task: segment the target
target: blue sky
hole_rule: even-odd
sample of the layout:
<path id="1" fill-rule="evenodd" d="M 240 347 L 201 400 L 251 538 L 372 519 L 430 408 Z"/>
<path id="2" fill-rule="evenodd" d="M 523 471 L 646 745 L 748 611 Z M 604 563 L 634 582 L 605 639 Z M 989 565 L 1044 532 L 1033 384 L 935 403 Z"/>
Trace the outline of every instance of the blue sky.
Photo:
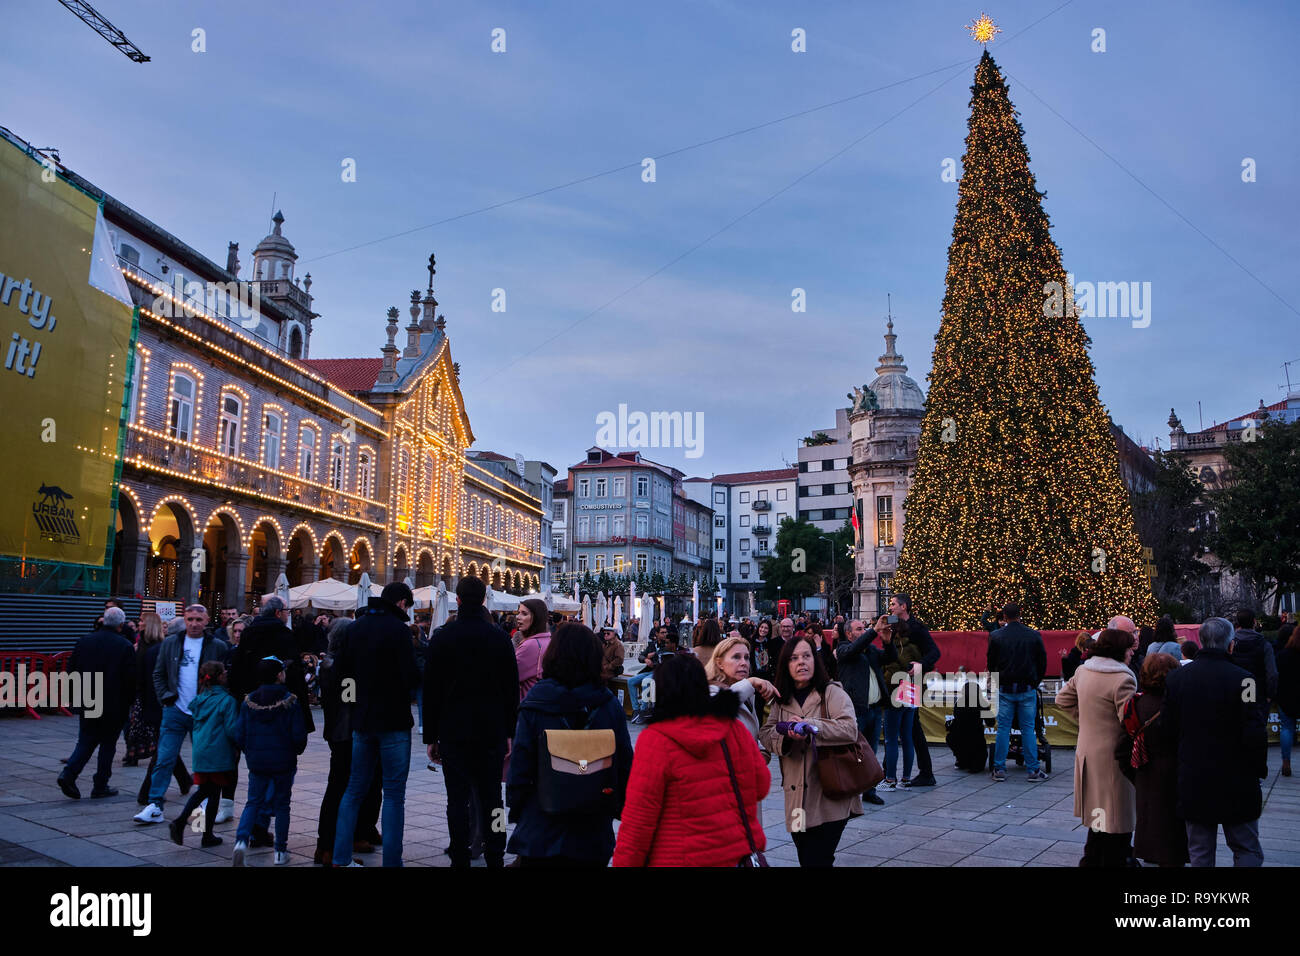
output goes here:
<path id="1" fill-rule="evenodd" d="M 404 308 L 432 249 L 439 257 L 437 289 L 479 447 L 544 458 L 563 470 L 594 441 L 598 413 L 618 408 L 704 412 L 704 456 L 647 448 L 646 455 L 698 474 L 766 468 L 794 458 L 798 438 L 830 423 L 851 387 L 871 380 L 882 346 L 886 293 L 892 293 L 899 349 L 924 389 L 941 303 L 957 186 L 940 178 L 944 158 L 961 159 L 977 47 L 962 26 L 986 10 L 1004 30 L 990 48 L 1007 77 L 1065 266 L 1080 280 L 1151 282 L 1152 324 L 1136 330 L 1127 319 L 1088 320 L 1101 396 L 1117 422 L 1142 440 L 1166 439 L 1170 406 L 1194 429 L 1201 400 L 1205 426 L 1281 398 L 1282 362 L 1300 358 L 1300 292 L 1295 291 L 1299 66 L 1291 48 L 1300 16 L 1290 4 L 1039 2 L 796 5 L 715 1 L 653 4 L 177 3 L 99 0 L 97 8 L 153 59 L 134 65 L 53 0 L 5 0 L 8 28 L 0 37 L 0 123 L 39 146 L 57 145 L 66 164 L 219 262 L 235 239 L 246 269 L 277 205 L 317 297 L 313 357 L 379 356 L 387 306 Z M 641 182 L 640 160 L 904 80 L 898 86 L 658 160 L 656 183 Z M 431 228 L 417 227 L 625 165 L 630 169 Z M 807 313 L 791 313 L 791 289 L 806 289 Z M 793 28 L 806 30 L 807 53 L 791 52 Z M 1242 183 L 1242 158 L 1256 160 L 1257 182 Z M 491 311 L 493 288 L 506 289 L 506 313 Z M 1106 53 L 1091 52 L 1093 29 L 1106 30 Z M 357 182 L 342 182 L 343 159 L 356 159 Z M 193 29 L 206 30 L 206 53 L 191 51 Z M 496 27 L 506 30 L 506 53 L 489 48 Z"/>

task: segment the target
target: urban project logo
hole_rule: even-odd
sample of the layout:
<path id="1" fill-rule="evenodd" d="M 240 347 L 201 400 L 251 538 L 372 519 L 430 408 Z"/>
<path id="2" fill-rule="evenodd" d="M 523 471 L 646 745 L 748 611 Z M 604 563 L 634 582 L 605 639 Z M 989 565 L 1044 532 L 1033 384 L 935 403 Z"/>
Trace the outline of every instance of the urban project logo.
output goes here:
<path id="1" fill-rule="evenodd" d="M 72 509 L 65 504 L 74 497 L 56 485 L 52 486 L 42 483 L 36 492 L 38 499 L 32 503 L 33 517 L 39 530 L 41 540 L 64 544 L 78 544 L 81 538 Z"/>
<path id="2" fill-rule="evenodd" d="M 1132 328 L 1147 328 L 1151 322 L 1151 282 L 1075 282 L 1073 273 L 1067 273 L 1065 285 L 1054 280 L 1043 285 L 1044 299 L 1043 316 L 1059 318 L 1069 314 L 1081 318 L 1131 318 Z"/>
<path id="3" fill-rule="evenodd" d="M 595 445 L 608 448 L 683 448 L 687 459 L 698 459 L 703 453 L 704 412 L 633 411 L 629 413 L 626 403 L 620 403 L 617 412 L 603 411 L 596 415 L 597 430 Z"/>

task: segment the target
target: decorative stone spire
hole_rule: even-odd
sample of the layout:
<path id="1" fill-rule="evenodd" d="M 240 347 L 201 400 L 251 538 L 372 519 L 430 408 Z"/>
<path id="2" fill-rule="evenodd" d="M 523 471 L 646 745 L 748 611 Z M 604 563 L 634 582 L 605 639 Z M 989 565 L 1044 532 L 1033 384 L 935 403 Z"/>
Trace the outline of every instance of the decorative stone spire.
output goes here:
<path id="1" fill-rule="evenodd" d="M 431 332 L 437 327 L 434 317 L 438 304 L 433 291 L 433 278 L 436 273 L 436 255 L 431 254 L 428 261 L 429 280 L 427 290 L 422 300 L 423 314 L 420 325 L 422 331 Z"/>
<path id="2" fill-rule="evenodd" d="M 386 329 L 387 341 L 381 350 L 383 354 L 383 364 L 378 379 L 378 383 L 383 384 L 394 382 L 397 378 L 395 367 L 399 350 L 395 344 L 395 340 L 398 330 L 398 322 L 399 310 L 395 307 L 390 307 L 387 312 L 387 325 Z"/>
<path id="3" fill-rule="evenodd" d="M 419 299 L 420 295 L 418 290 L 412 290 L 411 295 L 411 304 L 409 309 L 411 321 L 406 328 L 408 339 L 406 347 L 403 353 L 403 358 L 418 358 L 421 352 L 420 343 L 421 326 L 419 321 L 420 311 Z"/>
<path id="4" fill-rule="evenodd" d="M 311 274 L 308 272 L 305 276 L 303 282 L 304 291 L 309 295 L 312 282 Z"/>
<path id="5" fill-rule="evenodd" d="M 281 211 L 277 211 L 272 220 L 273 224 L 273 236 L 282 236 L 281 228 L 285 219 Z"/>
<path id="6" fill-rule="evenodd" d="M 446 321 L 443 315 L 439 314 L 434 324 L 436 329 L 439 331 L 445 332 Z"/>
<path id="7" fill-rule="evenodd" d="M 890 316 L 887 325 L 887 332 L 884 337 L 886 342 L 886 352 L 879 357 L 879 364 L 876 369 L 878 375 L 882 375 L 896 370 L 900 374 L 906 374 L 908 367 L 904 364 L 903 357 L 895 351 L 895 345 L 897 337 L 893 330 L 892 316 Z"/>
<path id="8" fill-rule="evenodd" d="M 230 274 L 237 276 L 240 268 L 240 263 L 238 257 L 239 244 L 231 241 L 228 245 L 228 255 L 226 269 Z"/>
<path id="9" fill-rule="evenodd" d="M 1182 423 L 1176 414 L 1175 409 L 1171 408 L 1171 413 L 1167 423 L 1171 430 L 1182 429 Z"/>

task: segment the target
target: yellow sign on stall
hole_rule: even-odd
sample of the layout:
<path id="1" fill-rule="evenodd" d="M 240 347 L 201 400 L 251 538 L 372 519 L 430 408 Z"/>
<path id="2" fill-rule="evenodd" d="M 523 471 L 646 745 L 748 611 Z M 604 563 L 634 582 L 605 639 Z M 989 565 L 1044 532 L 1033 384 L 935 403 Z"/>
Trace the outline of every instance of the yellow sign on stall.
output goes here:
<path id="1" fill-rule="evenodd" d="M 116 517 L 112 508 L 124 386 L 133 328 L 133 314 L 96 201 L 59 178 L 49 163 L 42 164 L 12 144 L 0 139 L 0 347 L 5 361 L 0 369 L 0 406 L 3 416 L 4 449 L 0 459 L 0 554 L 28 560 L 103 566 Z"/>

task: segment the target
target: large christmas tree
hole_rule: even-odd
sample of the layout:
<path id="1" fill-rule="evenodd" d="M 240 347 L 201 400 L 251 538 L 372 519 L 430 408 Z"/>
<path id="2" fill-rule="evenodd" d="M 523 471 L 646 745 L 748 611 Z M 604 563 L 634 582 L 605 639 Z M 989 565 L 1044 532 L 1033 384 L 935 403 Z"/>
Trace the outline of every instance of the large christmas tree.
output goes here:
<path id="1" fill-rule="evenodd" d="M 902 556 L 892 589 L 910 593 L 918 614 L 935 628 L 972 629 L 989 602 L 1019 601 L 1027 623 L 1040 628 L 1098 627 L 1116 613 L 1150 621 L 1155 607 L 1107 413 L 1100 402 L 1088 349 L 1090 341 L 1074 311 L 1065 271 L 1029 167 L 1022 131 L 1000 70 L 986 51 L 977 65 L 940 330 L 936 340 L 914 485 L 906 498 Z"/>

